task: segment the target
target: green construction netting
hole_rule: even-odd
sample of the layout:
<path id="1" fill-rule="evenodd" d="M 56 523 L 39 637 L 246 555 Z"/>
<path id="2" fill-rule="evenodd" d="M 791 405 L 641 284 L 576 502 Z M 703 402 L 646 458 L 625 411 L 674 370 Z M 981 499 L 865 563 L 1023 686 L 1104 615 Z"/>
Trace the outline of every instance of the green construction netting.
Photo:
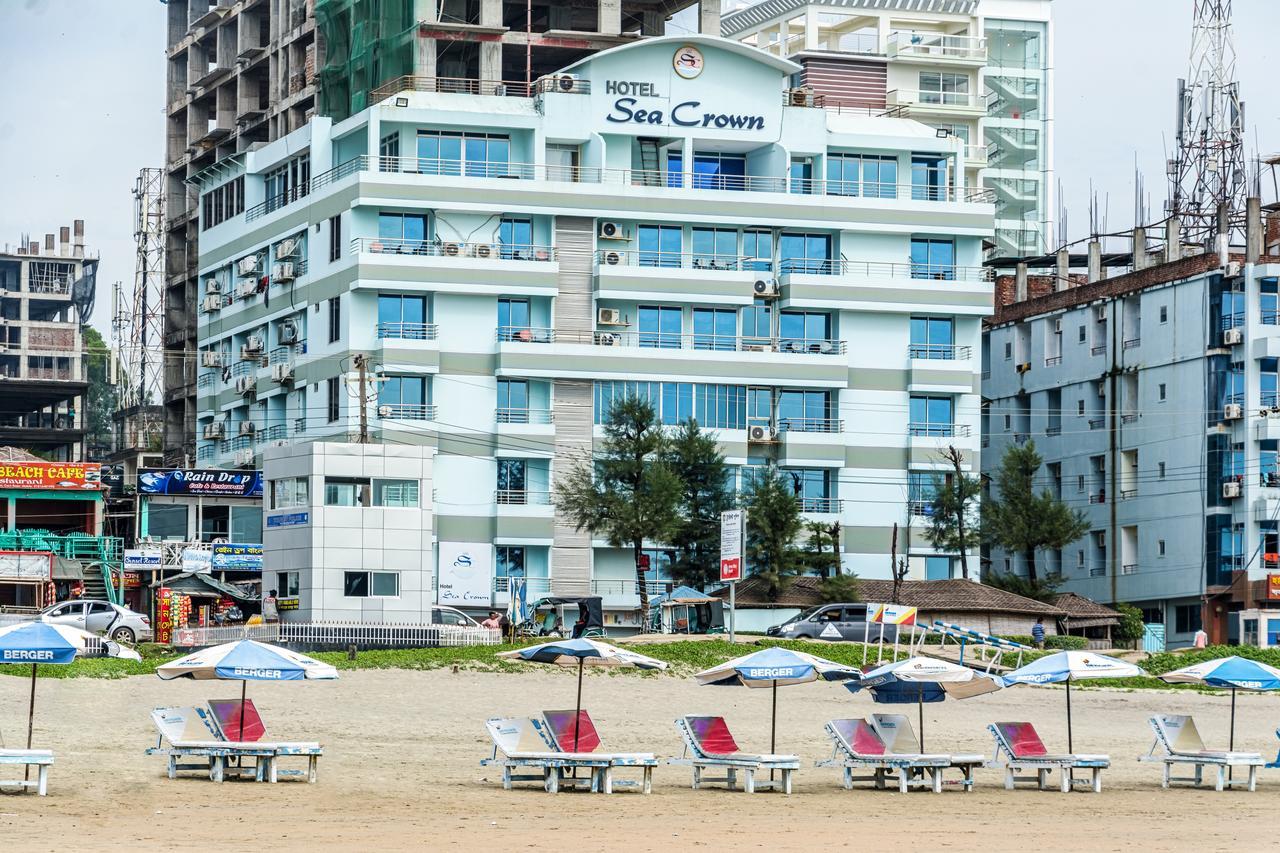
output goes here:
<path id="1" fill-rule="evenodd" d="M 316 23 L 325 42 L 325 58 L 318 76 L 318 113 L 340 120 L 367 107 L 371 90 L 395 78 L 414 74 L 414 36 L 416 25 L 413 0 L 315 0 Z"/>

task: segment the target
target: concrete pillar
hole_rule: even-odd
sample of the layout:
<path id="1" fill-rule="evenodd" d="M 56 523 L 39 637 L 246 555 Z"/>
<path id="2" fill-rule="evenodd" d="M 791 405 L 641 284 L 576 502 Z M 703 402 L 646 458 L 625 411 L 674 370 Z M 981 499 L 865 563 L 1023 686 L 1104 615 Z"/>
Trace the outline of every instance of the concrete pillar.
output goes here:
<path id="1" fill-rule="evenodd" d="M 705 35 L 721 36 L 720 5 L 719 0 L 700 0 L 698 10 L 698 32 Z"/>
<path id="2" fill-rule="evenodd" d="M 479 80 L 489 82 L 499 82 L 502 78 L 502 46 L 501 42 L 480 42 L 479 67 Z"/>
<path id="3" fill-rule="evenodd" d="M 77 219 L 73 221 L 74 253 L 75 257 L 84 258 L 85 239 L 84 220 Z"/>
<path id="4" fill-rule="evenodd" d="M 16 498 L 6 498 L 7 507 L 6 514 L 6 530 L 11 531 L 16 530 Z"/>
<path id="5" fill-rule="evenodd" d="M 601 34 L 616 35 L 621 34 L 621 0 L 599 0 L 598 9 L 598 30 Z"/>
<path id="6" fill-rule="evenodd" d="M 63 256 L 71 256 L 71 229 L 66 226 L 61 226 L 59 233 L 59 254 Z"/>
<path id="7" fill-rule="evenodd" d="M 1097 240 L 1091 240 L 1088 245 L 1088 280 L 1090 283 L 1102 280 L 1101 242 Z"/>
<path id="8" fill-rule="evenodd" d="M 46 254 L 54 254 L 55 248 L 55 236 L 51 233 L 46 233 L 44 240 L 44 249 Z"/>
<path id="9" fill-rule="evenodd" d="M 1015 272 L 1015 302 L 1022 302 L 1028 300 L 1028 268 L 1026 262 L 1020 262 L 1016 265 Z"/>
<path id="10" fill-rule="evenodd" d="M 820 48 L 819 37 L 819 17 L 817 8 L 811 5 L 806 7 L 804 19 L 804 48 L 807 50 L 814 50 Z"/>
<path id="11" fill-rule="evenodd" d="M 1246 199 L 1246 262 L 1253 263 L 1265 254 L 1261 208 L 1261 198 L 1251 196 Z"/>
<path id="12" fill-rule="evenodd" d="M 665 15 L 660 11 L 645 10 L 642 14 L 642 36 L 659 36 L 663 35 L 665 26 Z"/>
<path id="13" fill-rule="evenodd" d="M 1169 263 L 1181 259 L 1181 231 L 1180 218 L 1175 215 L 1166 220 L 1166 226 L 1164 262 Z"/>
<path id="14" fill-rule="evenodd" d="M 1146 240 L 1146 232 L 1145 227 L 1138 226 L 1134 228 L 1132 236 L 1132 267 L 1134 271 L 1138 271 L 1147 267 L 1148 263 Z"/>
<path id="15" fill-rule="evenodd" d="M 1057 252 L 1056 263 L 1055 290 L 1057 292 L 1066 291 L 1070 286 L 1070 268 L 1069 249 L 1063 248 Z"/>
<path id="16" fill-rule="evenodd" d="M 502 4 L 501 0 L 480 0 L 480 13 L 479 22 L 481 27 L 492 27 L 497 28 L 502 26 Z"/>

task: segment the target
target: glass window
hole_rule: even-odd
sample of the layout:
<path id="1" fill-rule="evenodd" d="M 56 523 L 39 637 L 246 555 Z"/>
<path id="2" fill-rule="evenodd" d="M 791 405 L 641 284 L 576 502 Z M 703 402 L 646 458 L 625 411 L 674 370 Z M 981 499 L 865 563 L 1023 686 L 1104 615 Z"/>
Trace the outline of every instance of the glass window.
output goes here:
<path id="1" fill-rule="evenodd" d="M 426 340 L 427 336 L 426 317 L 426 299 L 422 296 L 412 296 L 392 294 L 380 294 L 378 298 L 378 324 L 377 333 L 379 338 L 392 338 Z"/>
<path id="2" fill-rule="evenodd" d="M 560 144 L 547 144 L 546 149 L 546 168 L 548 180 L 566 181 L 575 182 L 581 179 L 578 171 L 579 163 L 579 146 Z"/>
<path id="3" fill-rule="evenodd" d="M 722 350 L 736 350 L 736 339 L 737 312 L 733 309 L 705 308 L 693 308 L 693 344 L 695 349 Z"/>
<path id="4" fill-rule="evenodd" d="M 947 556 L 926 556 L 925 560 L 926 566 L 926 580 L 946 580 L 951 578 L 951 574 L 952 558 Z"/>
<path id="5" fill-rule="evenodd" d="M 695 152 L 691 187 L 698 189 L 741 190 L 745 189 L 745 155 L 714 152 Z"/>
<path id="6" fill-rule="evenodd" d="M 501 298 L 497 302 L 498 314 L 497 324 L 499 340 L 503 341 L 526 340 L 531 340 L 530 316 L 530 302 L 526 299 L 519 299 Z"/>
<path id="7" fill-rule="evenodd" d="M 399 572 L 366 572 L 357 571 L 344 573 L 344 597 L 397 597 L 399 593 Z"/>
<path id="8" fill-rule="evenodd" d="M 695 385 L 696 403 L 696 416 L 699 426 L 710 429 L 746 429 L 746 386 L 706 384 Z"/>
<path id="9" fill-rule="evenodd" d="M 663 423 L 668 425 L 681 423 L 694 416 L 694 385 L 690 383 L 663 382 L 661 386 L 661 398 L 660 415 Z"/>
<path id="10" fill-rule="evenodd" d="M 335 296 L 328 299 L 328 342 L 331 343 L 337 342 L 341 336 L 341 296 Z"/>
<path id="11" fill-rule="evenodd" d="M 916 200 L 942 201 L 947 199 L 947 176 L 946 159 L 934 156 L 913 156 L 911 162 L 912 198 Z"/>
<path id="12" fill-rule="evenodd" d="M 790 479 L 796 497 L 800 499 L 802 512 L 835 512 L 832 472 L 826 469 L 781 468 L 780 472 L 785 479 Z"/>
<path id="13" fill-rule="evenodd" d="M 954 404 L 952 399 L 947 397 L 917 396 L 913 395 L 909 399 L 910 422 L 910 432 L 914 435 L 939 436 L 951 436 L 954 432 Z"/>
<path id="14" fill-rule="evenodd" d="M 790 177 L 790 192 L 794 194 L 812 194 L 814 190 L 813 183 L 813 162 L 811 158 L 792 158 L 790 165 L 789 173 Z"/>
<path id="15" fill-rule="evenodd" d="M 500 222 L 499 229 L 500 257 L 510 259 L 532 259 L 532 221 L 528 219 L 503 218 Z"/>
<path id="16" fill-rule="evenodd" d="M 1280 296 L 1278 296 L 1278 278 L 1261 278 L 1260 286 L 1261 323 L 1268 325 L 1280 325 Z M 1162 323 L 1164 319 L 1166 309 L 1162 306 Z"/>
<path id="17" fill-rule="evenodd" d="M 188 506 L 184 504 L 162 504 L 149 499 L 146 504 L 147 534 L 155 540 L 187 540 L 189 536 L 188 529 Z"/>
<path id="18" fill-rule="evenodd" d="M 390 417 L 404 419 L 427 419 L 427 389 L 425 377 L 411 376 L 387 376 L 378 390 L 378 406 L 380 411 L 384 407 L 391 407 Z"/>
<path id="19" fill-rule="evenodd" d="M 300 572 L 294 571 L 289 572 L 277 572 L 277 577 L 276 588 L 280 597 L 297 597 L 300 593 Z"/>
<path id="20" fill-rule="evenodd" d="M 1260 402 L 1263 407 L 1274 407 L 1278 405 L 1277 366 L 1278 362 L 1277 358 L 1264 358 L 1259 360 L 1260 368 L 1260 390 L 1261 394 Z"/>
<path id="21" fill-rule="evenodd" d="M 953 241 L 922 238 L 911 238 L 911 274 L 913 278 L 922 279 L 951 280 L 955 279 L 955 250 Z"/>
<path id="22" fill-rule="evenodd" d="M 397 597 L 399 593 L 399 572 L 372 572 L 371 592 L 373 596 L 386 597 Z"/>
<path id="23" fill-rule="evenodd" d="M 509 137 L 504 135 L 462 134 L 428 131 L 418 131 L 418 171 L 424 174 L 461 175 L 484 177 L 499 177 L 511 174 Z"/>
<path id="24" fill-rule="evenodd" d="M 639 343 L 640 347 L 665 348 L 681 348 L 682 322 L 682 309 L 674 306 L 643 306 L 639 307 Z"/>
<path id="25" fill-rule="evenodd" d="M 526 500 L 527 466 L 525 460 L 511 459 L 497 459 L 497 467 L 496 488 L 498 493 L 496 502 L 506 504 L 524 504 Z"/>
<path id="26" fill-rule="evenodd" d="M 1175 632 L 1182 634 L 1194 633 L 1202 628 L 1201 619 L 1202 613 L 1200 604 L 1180 605 L 1175 607 Z"/>
<path id="27" fill-rule="evenodd" d="M 897 194 L 897 158 L 892 156 L 832 153 L 826 159 L 827 194 L 834 195 L 882 198 L 895 198 Z"/>
<path id="28" fill-rule="evenodd" d="M 964 74 L 933 72 L 920 72 L 919 81 L 919 97 L 921 103 L 965 106 L 969 103 L 969 77 Z"/>
<path id="29" fill-rule="evenodd" d="M 742 335 L 744 345 L 768 345 L 772 338 L 773 333 L 771 320 L 772 304 L 769 300 L 755 298 L 752 305 L 741 309 L 742 319 Z"/>
<path id="30" fill-rule="evenodd" d="M 595 383 L 595 424 L 607 422 L 613 402 L 628 398 L 636 398 L 646 401 L 656 409 L 663 424 L 675 424 L 696 415 L 700 426 L 718 429 L 745 429 L 745 411 L 746 390 L 745 386 L 703 384 L 617 381 L 613 382 L 604 381 Z"/>
<path id="31" fill-rule="evenodd" d="M 525 577 L 525 548 L 521 546 L 496 546 L 496 555 L 495 572 L 497 577 Z"/>
<path id="32" fill-rule="evenodd" d="M 344 597 L 369 597 L 369 572 L 344 572 Z"/>
<path id="33" fill-rule="evenodd" d="M 348 478 L 326 477 L 324 482 L 326 506 L 344 506 L 349 507 L 370 505 L 370 480 L 363 478 Z"/>
<path id="34" fill-rule="evenodd" d="M 829 394 L 825 391 L 795 390 L 782 390 L 778 396 L 778 431 L 793 430 L 811 432 L 826 432 L 832 427 L 829 421 Z"/>
<path id="35" fill-rule="evenodd" d="M 507 380 L 499 379 L 497 385 L 497 423 L 528 423 L 528 383 L 524 380 Z"/>
<path id="36" fill-rule="evenodd" d="M 909 356 L 913 358 L 936 359 L 951 359 L 954 355 L 954 321 L 950 318 L 924 317 L 911 317 L 910 322 L 910 339 Z"/>
<path id="37" fill-rule="evenodd" d="M 380 212 L 378 222 L 378 232 L 380 247 L 377 251 L 385 253 L 410 252 L 419 251 L 425 244 L 428 231 L 426 215 Z"/>
<path id="38" fill-rule="evenodd" d="M 676 267 L 681 266 L 682 240 L 682 228 L 678 226 L 640 225 L 638 229 L 639 266 Z"/>
<path id="39" fill-rule="evenodd" d="M 756 271 L 771 271 L 773 267 L 772 263 L 773 251 L 773 236 L 771 231 L 749 230 L 743 232 L 743 244 L 742 253 L 744 260 L 744 269 Z"/>
<path id="40" fill-rule="evenodd" d="M 812 312 L 782 311 L 780 315 L 779 322 L 780 346 L 785 349 L 808 351 L 821 351 L 821 345 L 830 339 L 830 316 L 826 313 Z"/>
<path id="41" fill-rule="evenodd" d="M 933 510 L 932 504 L 938 490 L 938 475 L 933 472 L 910 471 L 908 475 L 908 498 L 911 514 L 921 516 L 930 516 Z"/>
<path id="42" fill-rule="evenodd" d="M 780 236 L 780 268 L 782 272 L 829 274 L 834 271 L 831 261 L 831 236 L 823 234 L 784 233 Z"/>
<path id="43" fill-rule="evenodd" d="M 735 229 L 692 228 L 692 244 L 693 264 L 695 268 L 719 269 L 730 270 L 737 269 L 739 260 L 737 249 L 738 234 Z"/>
<path id="44" fill-rule="evenodd" d="M 373 506 L 396 508 L 414 508 L 419 506 L 419 481 L 413 480 L 374 479 L 372 483 L 373 491 Z"/>

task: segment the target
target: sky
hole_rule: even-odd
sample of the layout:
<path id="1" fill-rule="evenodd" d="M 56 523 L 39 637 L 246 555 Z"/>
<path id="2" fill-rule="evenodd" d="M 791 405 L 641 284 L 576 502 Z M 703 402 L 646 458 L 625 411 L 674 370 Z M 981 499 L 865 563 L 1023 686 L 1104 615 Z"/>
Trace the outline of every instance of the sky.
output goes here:
<path id="1" fill-rule="evenodd" d="M 85 220 L 88 250 L 100 253 L 99 294 L 92 324 L 109 338 L 111 282 L 132 281 L 134 269 L 132 188 L 140 168 L 164 166 L 165 6 L 157 0 L 0 0 L 0 231 L 0 243 L 16 244 L 25 232 L 38 239 L 79 217 Z M 1158 220 L 1167 189 L 1163 166 L 1173 139 L 1175 82 L 1188 71 L 1192 0 L 1055 0 L 1055 183 L 1061 181 L 1071 240 L 1088 234 L 1091 186 L 1106 217 L 1106 231 L 1133 225 L 1135 157 L 1151 199 L 1152 218 Z M 1234 0 L 1237 77 L 1245 100 L 1249 150 L 1280 153 L 1280 86 L 1269 85 L 1268 68 L 1278 49 L 1272 46 L 1280 15 L 1277 0 Z M 694 22 L 690 9 L 675 19 L 671 32 L 683 31 Z"/>

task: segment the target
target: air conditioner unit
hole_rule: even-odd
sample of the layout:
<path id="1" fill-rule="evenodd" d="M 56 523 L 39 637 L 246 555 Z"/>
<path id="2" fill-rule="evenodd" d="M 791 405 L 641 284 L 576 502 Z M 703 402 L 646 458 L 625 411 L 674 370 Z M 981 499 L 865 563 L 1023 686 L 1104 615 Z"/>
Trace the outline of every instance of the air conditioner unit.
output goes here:
<path id="1" fill-rule="evenodd" d="M 1231 261 L 1225 265 L 1225 277 L 1234 277 L 1239 275 L 1241 271 L 1241 266 L 1239 262 Z"/>
<path id="2" fill-rule="evenodd" d="M 205 280 L 206 293 L 211 294 L 220 294 L 222 291 L 222 284 L 217 278 L 209 278 Z"/>
<path id="3" fill-rule="evenodd" d="M 251 376 L 241 376 L 236 378 L 236 393 L 243 395 L 249 394 L 255 390 L 255 379 Z"/>
<path id="4" fill-rule="evenodd" d="M 597 336 L 597 343 L 602 346 L 618 346 L 619 340 L 616 335 L 609 333 L 599 333 Z"/>
<path id="5" fill-rule="evenodd" d="M 792 106 L 811 107 L 815 105 L 815 90 L 809 86 L 787 89 L 787 103 Z"/>
<path id="6" fill-rule="evenodd" d="M 261 359 L 261 354 L 259 351 L 255 351 L 246 346 L 242 346 L 240 352 L 240 361 L 248 361 L 259 362 Z"/>
<path id="7" fill-rule="evenodd" d="M 285 320 L 280 323 L 278 334 L 281 344 L 291 344 L 296 342 L 299 336 L 297 324 L 291 320 Z"/>
<path id="8" fill-rule="evenodd" d="M 285 362 L 272 365 L 272 379 L 277 382 L 282 383 L 293 381 L 293 364 Z"/>
<path id="9" fill-rule="evenodd" d="M 458 256 L 462 253 L 463 245 L 457 242 L 444 242 L 442 248 L 442 252 L 445 256 L 454 257 Z"/>
<path id="10" fill-rule="evenodd" d="M 619 223 L 611 221 L 600 221 L 598 228 L 598 238 L 608 240 L 625 240 L 630 239 L 630 231 Z"/>
<path id="11" fill-rule="evenodd" d="M 276 259 L 288 258 L 293 256 L 298 248 L 299 240 L 295 236 L 281 241 L 276 245 L 275 253 Z"/>
<path id="12" fill-rule="evenodd" d="M 619 309 L 605 308 L 598 308 L 598 323 L 602 325 L 619 325 L 623 324 L 622 313 Z"/>
<path id="13" fill-rule="evenodd" d="M 221 353 L 216 351 L 202 351 L 202 367 L 220 367 L 222 363 Z"/>
<path id="14" fill-rule="evenodd" d="M 622 255 L 620 252 L 613 250 L 604 251 L 602 258 L 604 264 L 610 266 L 616 266 L 621 264 L 623 259 Z"/>
<path id="15" fill-rule="evenodd" d="M 1100 381 L 1097 385 L 1097 395 L 1102 398 L 1105 398 L 1106 394 L 1106 386 L 1102 383 Z"/>
<path id="16" fill-rule="evenodd" d="M 223 437 L 225 433 L 225 424 L 221 421 L 215 421 L 204 426 L 203 431 L 203 437 L 207 439 L 219 439 Z"/>
<path id="17" fill-rule="evenodd" d="M 1097 322 L 1106 322 L 1108 314 L 1106 305 L 1098 305 L 1094 307 L 1094 317 Z"/>
<path id="18" fill-rule="evenodd" d="M 484 259 L 491 258 L 494 254 L 494 249 L 493 245 L 485 243 L 480 243 L 472 246 L 471 254 L 475 257 Z"/>
<path id="19" fill-rule="evenodd" d="M 1063 323 L 1061 317 L 1054 320 L 1053 331 L 1059 333 L 1063 331 Z"/>
<path id="20" fill-rule="evenodd" d="M 1222 498 L 1237 498 L 1241 496 L 1242 492 L 1242 483 L 1235 481 L 1230 481 L 1222 483 Z"/>
<path id="21" fill-rule="evenodd" d="M 1243 414 L 1242 406 L 1238 404 L 1225 404 L 1223 411 L 1223 416 L 1224 420 L 1234 420 L 1242 418 Z"/>
<path id="22" fill-rule="evenodd" d="M 233 461 L 236 466 L 248 466 L 254 464 L 254 451 L 249 449 L 235 451 Z"/>
<path id="23" fill-rule="evenodd" d="M 551 88 L 556 91 L 569 93 L 579 91 L 582 87 L 578 75 L 565 73 L 550 76 L 551 84 Z"/>
<path id="24" fill-rule="evenodd" d="M 752 442 L 768 442 L 773 440 L 775 434 L 770 427 L 761 425 L 750 426 L 748 433 L 748 439 Z"/>
<path id="25" fill-rule="evenodd" d="M 210 295 L 203 300 L 202 309 L 206 312 L 211 312 L 220 310 L 222 306 L 222 296 Z"/>
<path id="26" fill-rule="evenodd" d="M 1223 331 L 1222 336 L 1224 346 L 1231 346 L 1243 344 L 1244 339 L 1243 329 L 1237 328 L 1230 328 Z"/>
<path id="27" fill-rule="evenodd" d="M 237 284 L 235 290 L 235 296 L 238 298 L 247 298 L 256 294 L 258 285 L 256 279 L 246 279 Z"/>
<path id="28" fill-rule="evenodd" d="M 257 273 L 259 260 L 256 254 L 241 258 L 237 263 L 237 270 L 240 276 L 252 276 Z"/>
<path id="29" fill-rule="evenodd" d="M 753 285 L 753 292 L 756 296 L 763 297 L 775 297 L 779 295 L 779 287 L 776 279 L 770 278 L 762 278 L 755 281 Z"/>
<path id="30" fill-rule="evenodd" d="M 251 351 L 262 352 L 265 348 L 265 342 L 262 336 L 258 335 L 250 335 L 246 340 L 246 348 Z"/>
<path id="31" fill-rule="evenodd" d="M 280 262 L 273 265 L 272 279 L 279 282 L 285 282 L 295 280 L 295 264 L 291 262 Z"/>
<path id="32" fill-rule="evenodd" d="M 238 434 L 242 436 L 254 435 L 256 428 L 256 424 L 252 421 L 244 421 L 239 424 Z"/>
<path id="33" fill-rule="evenodd" d="M 379 417 L 383 418 L 387 418 L 391 417 L 393 411 L 391 405 L 383 405 L 378 407 L 377 412 Z"/>
<path id="34" fill-rule="evenodd" d="M 1027 362 L 1016 364 L 1016 373 L 1023 374 L 1027 372 L 1031 369 L 1031 364 Z"/>

